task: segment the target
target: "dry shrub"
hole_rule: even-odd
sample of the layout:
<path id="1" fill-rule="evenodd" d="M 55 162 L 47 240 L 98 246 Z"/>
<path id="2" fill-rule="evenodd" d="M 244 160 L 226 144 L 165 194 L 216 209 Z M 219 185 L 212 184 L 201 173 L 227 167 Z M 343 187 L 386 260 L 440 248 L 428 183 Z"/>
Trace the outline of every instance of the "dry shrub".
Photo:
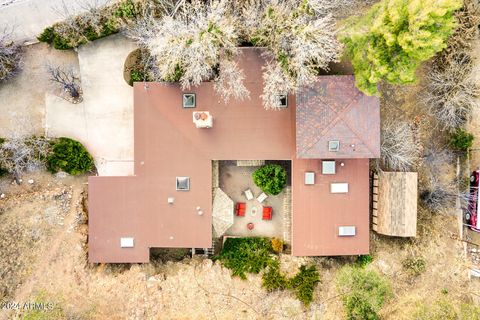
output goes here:
<path id="1" fill-rule="evenodd" d="M 22 64 L 21 53 L 21 47 L 13 41 L 11 32 L 5 28 L 0 31 L 0 82 L 7 80 L 14 76 L 18 73 L 21 68 Z"/>
<path id="2" fill-rule="evenodd" d="M 430 114 L 434 116 L 442 127 L 446 129 L 451 129 L 458 128 L 465 124 L 467 121 L 472 109 L 478 106 L 478 98 L 480 94 L 480 87 L 474 77 L 473 69 L 474 63 L 470 54 L 463 52 L 449 55 L 449 61 L 447 65 L 440 67 L 434 67 L 432 71 L 427 75 L 427 84 L 424 97 L 424 101 L 428 107 Z"/>
<path id="3" fill-rule="evenodd" d="M 24 138 L 22 137 L 16 136 L 6 140 L 0 144 L 0 166 L 12 174 L 15 179 L 18 180 L 24 172 L 30 172 L 36 170 L 45 168 L 45 161 L 50 149 L 50 143 L 45 138 L 39 137 Z"/>
<path id="4" fill-rule="evenodd" d="M 414 132 L 410 124 L 404 120 L 388 119 L 383 121 L 381 131 L 381 157 L 382 163 L 387 169 L 403 171 L 409 171 L 415 164 L 419 157 L 419 149 L 415 141 Z"/>
<path id="5" fill-rule="evenodd" d="M 437 65 L 448 64 L 450 57 L 458 52 L 472 49 L 472 45 L 475 39 L 477 39 L 479 35 L 479 31 L 478 27 L 480 24 L 480 6 L 477 0 L 464 0 L 464 6 L 455 13 L 458 25 L 453 35 L 449 38 L 446 49 L 437 58 Z"/>
<path id="6" fill-rule="evenodd" d="M 446 179 L 442 177 L 432 175 L 429 179 L 428 183 L 424 190 L 420 194 L 420 198 L 424 206 L 433 212 L 446 214 L 451 213 L 456 206 L 458 200 L 461 207 L 466 208 L 467 206 L 469 196 L 468 192 L 458 192 L 457 184 L 455 179 Z"/>
<path id="7" fill-rule="evenodd" d="M 480 6 L 476 0 L 465 0 L 462 8 L 456 12 L 455 16 L 458 24 L 455 32 L 448 40 L 447 48 L 435 58 L 431 72 L 426 77 L 427 82 L 424 97 L 424 101 L 428 108 L 431 115 L 436 118 L 440 125 L 444 129 L 455 129 L 464 125 L 467 121 L 472 109 L 478 106 L 478 98 L 480 95 L 480 87 L 474 76 L 474 65 L 472 49 L 474 41 L 479 35 L 478 27 L 480 23 Z"/>

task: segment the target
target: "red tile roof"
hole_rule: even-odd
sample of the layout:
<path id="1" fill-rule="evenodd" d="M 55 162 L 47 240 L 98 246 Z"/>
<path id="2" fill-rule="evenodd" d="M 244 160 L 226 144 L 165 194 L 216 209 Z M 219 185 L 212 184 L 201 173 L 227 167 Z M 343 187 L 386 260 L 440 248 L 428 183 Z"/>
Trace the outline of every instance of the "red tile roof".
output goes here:
<path id="1" fill-rule="evenodd" d="M 296 149 L 298 158 L 378 158 L 380 154 L 380 111 L 378 98 L 365 95 L 355 87 L 353 76 L 323 76 L 311 87 L 301 89 L 297 96 L 296 126 Z M 336 152 L 329 151 L 327 143 L 332 140 L 340 140 L 340 150 Z"/>

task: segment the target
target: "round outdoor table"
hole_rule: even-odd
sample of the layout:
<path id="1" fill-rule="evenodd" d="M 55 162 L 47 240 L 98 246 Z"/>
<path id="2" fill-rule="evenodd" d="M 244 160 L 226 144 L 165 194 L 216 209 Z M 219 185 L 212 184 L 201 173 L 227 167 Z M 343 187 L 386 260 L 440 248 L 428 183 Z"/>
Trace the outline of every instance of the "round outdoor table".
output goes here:
<path id="1" fill-rule="evenodd" d="M 252 223 L 248 223 L 247 226 L 248 229 L 251 230 L 254 228 L 254 224 Z"/>
<path id="2" fill-rule="evenodd" d="M 250 212 L 251 217 L 252 216 L 256 216 L 257 212 L 258 212 L 258 208 L 257 207 L 253 207 Z"/>

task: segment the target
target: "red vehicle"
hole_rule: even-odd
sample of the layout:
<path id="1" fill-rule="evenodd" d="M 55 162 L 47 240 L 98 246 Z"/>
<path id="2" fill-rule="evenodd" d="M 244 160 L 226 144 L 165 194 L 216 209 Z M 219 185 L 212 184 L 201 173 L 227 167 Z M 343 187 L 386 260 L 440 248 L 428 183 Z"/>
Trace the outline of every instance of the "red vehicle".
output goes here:
<path id="1" fill-rule="evenodd" d="M 480 170 L 477 170 L 471 173 L 470 180 L 470 193 L 467 213 L 465 214 L 465 218 L 471 229 L 477 232 L 480 232 L 480 219 L 478 219 L 478 205 L 480 201 L 479 196 L 480 196 L 479 189 L 480 174 Z"/>

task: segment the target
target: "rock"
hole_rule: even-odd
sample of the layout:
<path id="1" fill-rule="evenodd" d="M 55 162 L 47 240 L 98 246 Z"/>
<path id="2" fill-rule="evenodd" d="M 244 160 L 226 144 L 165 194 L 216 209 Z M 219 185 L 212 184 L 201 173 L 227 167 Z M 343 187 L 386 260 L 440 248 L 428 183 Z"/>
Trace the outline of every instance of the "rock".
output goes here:
<path id="1" fill-rule="evenodd" d="M 3 198 L 1 199 L 5 198 L 5 194 L 1 193 L 3 194 L 0 194 L 0 198 Z"/>
<path id="2" fill-rule="evenodd" d="M 68 173 L 61 171 L 55 174 L 56 179 L 57 178 L 61 178 L 59 179 L 66 178 L 68 175 Z"/>
<path id="3" fill-rule="evenodd" d="M 28 180 L 29 185 L 30 184 L 33 184 L 35 182 L 33 181 L 35 180 L 32 179 Z"/>

